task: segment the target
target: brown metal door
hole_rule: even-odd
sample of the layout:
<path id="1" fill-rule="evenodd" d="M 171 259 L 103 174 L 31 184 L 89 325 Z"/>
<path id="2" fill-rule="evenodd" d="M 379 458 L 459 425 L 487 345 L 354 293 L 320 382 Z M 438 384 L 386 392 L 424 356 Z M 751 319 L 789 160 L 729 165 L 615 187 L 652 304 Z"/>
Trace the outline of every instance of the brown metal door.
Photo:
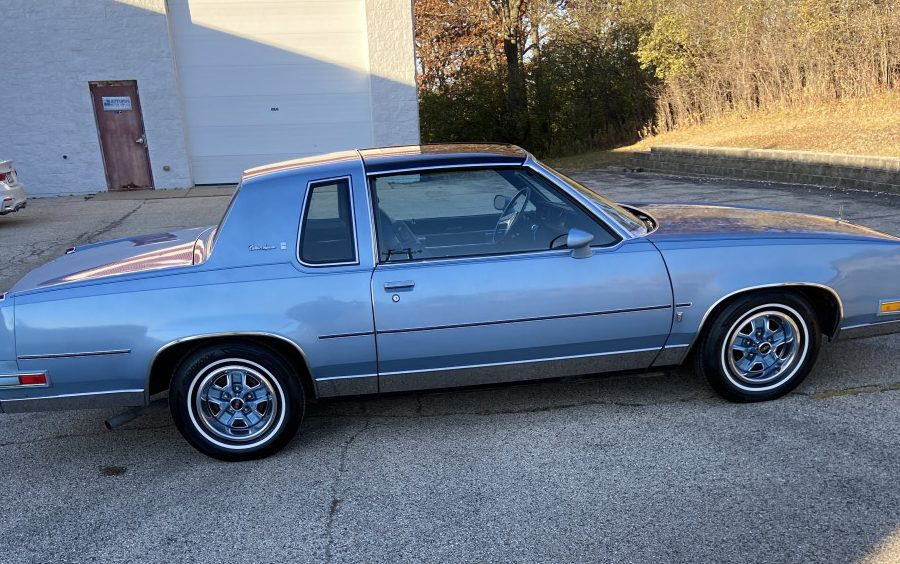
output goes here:
<path id="1" fill-rule="evenodd" d="M 109 190 L 127 190 L 153 187 L 149 158 L 136 81 L 90 82 L 92 99 L 105 166 Z"/>

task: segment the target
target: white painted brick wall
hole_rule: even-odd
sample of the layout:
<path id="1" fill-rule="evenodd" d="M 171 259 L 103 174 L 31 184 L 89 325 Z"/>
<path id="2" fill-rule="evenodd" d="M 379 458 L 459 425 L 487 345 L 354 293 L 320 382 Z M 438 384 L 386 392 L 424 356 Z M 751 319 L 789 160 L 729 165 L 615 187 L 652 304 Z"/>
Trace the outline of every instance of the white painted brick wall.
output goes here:
<path id="1" fill-rule="evenodd" d="M 415 79 L 413 4 L 411 0 L 366 0 L 366 6 L 374 141 L 376 145 L 418 144 L 420 139 L 419 132 L 418 106 Z"/>
<path id="2" fill-rule="evenodd" d="M 106 181 L 88 83 L 106 80 L 137 80 L 154 181 L 157 188 L 175 188 L 193 185 L 164 0 L 0 0 L 3 28 L 0 61 L 0 160 L 13 159 L 30 195 L 91 193 L 106 190 Z M 412 144 L 420 142 L 413 48 L 413 0 L 357 0 L 365 2 L 374 144 L 379 145 Z"/>
<path id="3" fill-rule="evenodd" d="M 187 187 L 192 184 L 165 12 L 165 0 L 0 0 L 3 28 L 0 58 L 0 159 L 13 159 L 30 195 L 88 193 L 106 190 L 106 180 L 89 90 L 88 81 L 115 80 L 137 80 L 155 184 L 157 188 Z"/>

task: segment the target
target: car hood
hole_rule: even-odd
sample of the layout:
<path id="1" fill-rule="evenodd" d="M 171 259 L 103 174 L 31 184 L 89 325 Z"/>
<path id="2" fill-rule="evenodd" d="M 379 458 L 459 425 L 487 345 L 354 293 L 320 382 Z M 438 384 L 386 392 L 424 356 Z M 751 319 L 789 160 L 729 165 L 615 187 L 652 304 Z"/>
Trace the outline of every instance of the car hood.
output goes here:
<path id="1" fill-rule="evenodd" d="M 900 241 L 898 238 L 872 229 L 833 218 L 790 212 L 719 206 L 697 205 L 651 204 L 633 206 L 646 212 L 658 222 L 658 226 L 650 235 L 650 239 L 715 238 L 765 237 L 782 238 L 789 237 L 808 238 L 869 239 Z"/>
<path id="2" fill-rule="evenodd" d="M 189 229 L 132 237 L 73 247 L 62 256 L 33 270 L 15 284 L 9 292 L 20 292 L 37 288 L 159 269 L 197 264 L 205 259 L 206 236 L 212 227 Z"/>

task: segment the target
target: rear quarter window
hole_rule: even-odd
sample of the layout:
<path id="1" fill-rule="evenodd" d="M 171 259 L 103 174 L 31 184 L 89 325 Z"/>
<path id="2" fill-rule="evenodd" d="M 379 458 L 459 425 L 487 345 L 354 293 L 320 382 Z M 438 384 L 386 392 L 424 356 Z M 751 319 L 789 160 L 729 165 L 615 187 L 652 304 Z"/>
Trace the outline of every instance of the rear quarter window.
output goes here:
<path id="1" fill-rule="evenodd" d="M 299 249 L 299 258 L 302 263 L 316 266 L 353 263 L 357 262 L 349 178 L 341 178 L 314 182 L 309 185 L 303 210 Z"/>

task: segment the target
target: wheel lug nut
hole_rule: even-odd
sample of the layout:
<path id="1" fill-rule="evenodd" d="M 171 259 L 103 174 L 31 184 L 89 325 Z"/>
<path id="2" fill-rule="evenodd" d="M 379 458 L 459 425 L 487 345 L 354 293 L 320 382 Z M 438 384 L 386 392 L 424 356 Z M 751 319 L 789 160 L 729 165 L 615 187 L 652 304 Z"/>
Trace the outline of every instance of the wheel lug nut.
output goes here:
<path id="1" fill-rule="evenodd" d="M 248 407 L 244 407 L 242 411 L 243 411 L 244 414 L 249 414 L 250 412 L 250 408 Z"/>

